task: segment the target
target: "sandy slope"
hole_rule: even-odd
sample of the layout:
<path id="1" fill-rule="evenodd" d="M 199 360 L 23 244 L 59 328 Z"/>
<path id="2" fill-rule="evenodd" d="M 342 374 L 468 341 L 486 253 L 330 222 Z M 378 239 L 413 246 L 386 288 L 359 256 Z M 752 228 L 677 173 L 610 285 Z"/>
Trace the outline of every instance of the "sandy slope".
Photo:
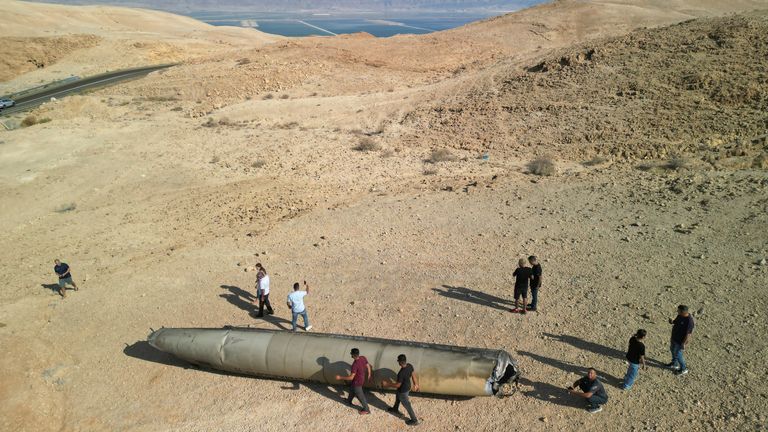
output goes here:
<path id="1" fill-rule="evenodd" d="M 179 17 L 167 32 L 131 23 L 129 17 L 152 12 L 118 10 L 120 25 L 96 31 L 106 9 L 49 7 L 81 34 L 97 34 L 98 46 L 67 53 L 52 69 L 70 67 L 83 57 L 82 71 L 122 62 L 110 49 L 129 42 L 175 47 L 185 64 L 145 79 L 44 105 L 33 114 L 53 121 L 0 134 L 0 270 L 6 277 L 0 293 L 0 431 L 405 430 L 402 421 L 383 412 L 393 395 L 373 392 L 374 415 L 362 418 L 340 403 L 335 388 L 227 375 L 191 368 L 142 344 L 150 327 L 248 325 L 285 329 L 289 316 L 281 303 L 293 281 L 307 279 L 317 288 L 307 303 L 316 330 L 505 349 L 521 361 L 525 379 L 514 397 L 461 400 L 414 397 L 424 430 L 762 430 L 766 424 L 766 270 L 760 261 L 768 256 L 768 177 L 764 168 L 738 162 L 768 150 L 765 140 L 752 140 L 762 119 L 748 103 L 724 104 L 721 115 L 731 125 L 741 147 L 725 142 L 689 151 L 699 162 L 675 170 L 661 166 L 638 171 L 632 149 L 651 147 L 658 139 L 637 137 L 626 155 L 584 166 L 577 151 L 545 142 L 556 133 L 535 123 L 549 115 L 536 104 L 555 104 L 576 132 L 573 147 L 589 146 L 585 90 L 601 80 L 614 87 L 631 74 L 605 75 L 626 66 L 641 72 L 648 98 L 616 99 L 605 118 L 648 118 L 676 67 L 664 67 L 687 36 L 699 41 L 708 54 L 696 55 L 697 64 L 712 66 L 712 55 L 746 69 L 748 46 L 765 47 L 764 11 L 621 35 L 632 28 L 727 12 L 720 2 L 645 3 L 641 9 L 623 3 L 560 2 L 437 35 L 376 40 L 360 36 L 290 40 L 244 49 L 253 34 L 219 28 L 194 40 L 179 33 L 188 20 Z M 687 356 L 692 372 L 682 380 L 653 365 L 628 395 L 617 390 L 626 340 L 639 327 L 647 328 L 650 359 L 667 362 L 668 318 L 680 302 L 695 310 L 699 324 Z M 540 255 L 545 273 L 541 314 L 510 315 L 511 273 L 518 256 Z M 600 369 L 612 400 L 603 413 L 591 417 L 562 390 L 590 365 Z M 267 322 L 253 318 L 250 302 L 256 261 L 270 269 L 277 315 Z M 505 128 L 508 121 L 541 140 L 521 148 L 499 140 L 484 162 L 477 147 L 454 145 L 444 137 L 469 143 Z M 62 300 L 49 289 L 54 257 L 68 261 L 82 289 Z M 558 174 L 552 177 L 526 175 L 525 164 L 542 150 L 557 150 Z M 668 91 L 669 107 L 657 129 L 668 131 L 689 113 L 685 97 Z M 586 43 L 605 57 L 579 69 L 557 68 L 561 56 L 581 52 Z M 441 123 L 432 116 L 438 106 L 472 108 L 471 113 Z M 3 1 L 0 6 L 31 17 L 50 6 Z M 716 75 L 695 93 L 707 104 L 708 86 L 727 87 L 739 82 Z M 514 108 L 502 117 L 477 95 L 491 96 Z M 449 147 L 456 160 L 428 164 L 432 150 Z M 16 77 L 9 85 L 21 85 L 46 75 L 48 67 Z M 756 86 L 755 95 L 764 95 L 764 73 L 745 69 Z M 546 20 L 547 45 L 530 31 L 537 20 Z M 692 118 L 692 130 L 716 130 L 707 118 Z M 367 138 L 382 148 L 367 153 L 351 149 Z M 604 140 L 621 149 L 621 132 L 608 128 Z M 719 31 L 732 42 L 716 49 L 708 44 Z M 124 57 L 137 62 L 150 51 L 139 48 Z M 526 66 L 550 64 L 550 72 L 526 72 Z M 216 44 L 218 31 L 232 32 L 226 44 Z M 639 42 L 658 41 L 636 56 Z M 529 80 L 545 84 L 539 91 L 525 86 Z M 749 8 L 759 3 L 743 2 L 728 7 Z"/>

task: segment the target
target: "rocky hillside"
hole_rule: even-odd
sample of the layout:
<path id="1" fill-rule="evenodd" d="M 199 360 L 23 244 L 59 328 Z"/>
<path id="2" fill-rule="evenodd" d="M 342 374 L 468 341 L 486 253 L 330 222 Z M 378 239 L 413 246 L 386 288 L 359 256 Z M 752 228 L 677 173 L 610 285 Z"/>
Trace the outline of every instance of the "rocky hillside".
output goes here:
<path id="1" fill-rule="evenodd" d="M 716 166 L 764 166 L 768 125 L 768 14 L 763 12 L 729 17 L 692 20 L 665 28 L 639 30 L 622 37 L 602 40 L 560 52 L 537 64 L 531 64 L 524 70 L 501 66 L 487 70 L 484 77 L 475 79 L 456 95 L 410 113 L 402 122 L 411 129 L 408 140 L 482 151 L 489 149 L 494 152 L 549 154 L 566 159 L 586 158 L 599 155 L 631 160 L 668 158 L 675 156 L 694 155 Z"/>

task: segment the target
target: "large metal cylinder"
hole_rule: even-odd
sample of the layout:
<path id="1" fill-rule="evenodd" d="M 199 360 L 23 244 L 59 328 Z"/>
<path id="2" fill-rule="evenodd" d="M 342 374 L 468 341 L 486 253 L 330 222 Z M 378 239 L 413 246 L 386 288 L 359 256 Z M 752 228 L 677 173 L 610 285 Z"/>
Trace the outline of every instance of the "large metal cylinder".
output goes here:
<path id="1" fill-rule="evenodd" d="M 399 369 L 396 359 L 399 354 L 405 354 L 419 376 L 420 392 L 455 396 L 483 396 L 496 394 L 504 383 L 517 380 L 519 372 L 516 362 L 503 350 L 471 348 L 364 337 L 316 333 L 301 333 L 264 329 L 237 328 L 205 329 L 164 328 L 151 333 L 148 337 L 149 344 L 158 350 L 169 353 L 188 362 L 221 370 L 245 374 L 311 381 L 329 384 L 343 384 L 334 377 L 348 374 L 351 366 L 350 350 L 355 347 L 367 358 L 374 371 L 374 378 L 365 387 L 380 388 L 383 380 L 394 379 Z"/>

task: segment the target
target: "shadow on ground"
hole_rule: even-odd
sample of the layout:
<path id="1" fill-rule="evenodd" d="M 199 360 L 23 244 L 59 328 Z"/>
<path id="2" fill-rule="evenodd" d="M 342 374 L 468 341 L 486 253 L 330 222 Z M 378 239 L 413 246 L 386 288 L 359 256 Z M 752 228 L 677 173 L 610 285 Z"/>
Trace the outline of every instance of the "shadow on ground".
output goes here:
<path id="1" fill-rule="evenodd" d="M 506 306 L 514 303 L 512 301 L 498 297 L 465 287 L 460 287 L 447 285 L 443 285 L 440 287 L 431 289 L 442 296 L 449 298 L 468 302 L 505 311 L 510 309 Z"/>

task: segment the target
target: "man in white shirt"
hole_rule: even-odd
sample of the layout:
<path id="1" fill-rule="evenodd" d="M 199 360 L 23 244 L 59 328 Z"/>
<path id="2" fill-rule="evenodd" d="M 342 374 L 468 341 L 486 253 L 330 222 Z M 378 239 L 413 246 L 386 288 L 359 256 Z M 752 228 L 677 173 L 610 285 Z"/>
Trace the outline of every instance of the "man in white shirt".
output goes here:
<path id="1" fill-rule="evenodd" d="M 257 290 L 257 296 L 259 303 L 259 312 L 256 317 L 264 317 L 264 306 L 267 306 L 267 313 L 271 316 L 274 312 L 269 301 L 269 294 L 270 290 L 269 285 L 270 280 L 265 268 L 259 263 L 255 265 L 258 269 L 256 286 Z"/>
<path id="2" fill-rule="evenodd" d="M 292 312 L 292 331 L 296 331 L 298 317 L 300 314 L 303 318 L 305 331 L 309 331 L 313 328 L 309 323 L 307 312 L 303 300 L 305 296 L 309 294 L 309 287 L 306 281 L 304 281 L 305 290 L 300 290 L 300 286 L 298 282 L 294 283 L 293 292 L 287 296 L 287 304 Z"/>

